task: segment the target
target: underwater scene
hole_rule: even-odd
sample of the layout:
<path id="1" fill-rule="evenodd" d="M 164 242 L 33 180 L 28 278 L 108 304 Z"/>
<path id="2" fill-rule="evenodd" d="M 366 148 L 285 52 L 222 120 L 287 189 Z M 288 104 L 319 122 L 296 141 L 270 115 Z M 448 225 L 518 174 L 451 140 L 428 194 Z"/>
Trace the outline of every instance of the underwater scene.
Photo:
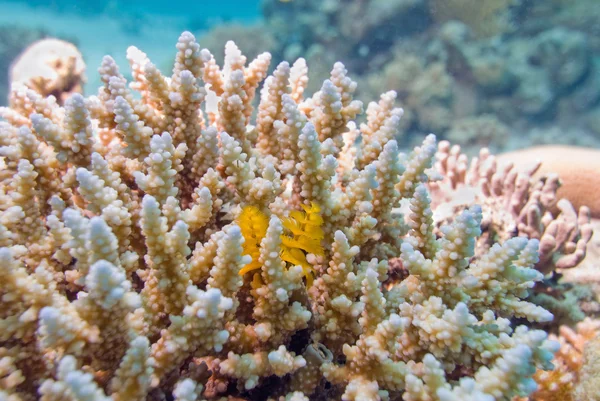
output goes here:
<path id="1" fill-rule="evenodd" d="M 155 0 L 0 0 L 0 401 L 329 401 L 600 401 L 600 0 L 205 0 L 166 2 Z"/>

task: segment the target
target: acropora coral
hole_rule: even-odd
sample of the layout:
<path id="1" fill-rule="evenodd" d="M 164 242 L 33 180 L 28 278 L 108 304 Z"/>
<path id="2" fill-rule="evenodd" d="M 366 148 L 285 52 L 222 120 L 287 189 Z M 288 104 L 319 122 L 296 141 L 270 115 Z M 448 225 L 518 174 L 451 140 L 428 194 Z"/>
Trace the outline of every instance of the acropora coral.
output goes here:
<path id="1" fill-rule="evenodd" d="M 223 67 L 187 31 L 179 38 L 172 76 L 164 76 L 139 48 L 127 49 L 133 80 L 128 84 L 111 57 L 105 57 L 99 70 L 104 84 L 95 96 L 72 95 L 63 106 L 24 87 L 13 87 L 10 107 L 0 109 L 0 200 L 0 398 L 8 400 L 189 400 L 212 399 L 475 400 L 506 400 L 534 392 L 539 371 L 548 370 L 559 344 L 532 323 L 552 321 L 553 314 L 526 299 L 530 290 L 551 268 L 573 266 L 585 252 L 585 209 L 574 223 L 578 233 L 556 242 L 549 256 L 548 239 L 558 225 L 547 207 L 540 222 L 531 209 L 545 202 L 555 186 L 540 188 L 510 171 L 490 171 L 478 176 L 489 203 L 465 205 L 438 226 L 433 217 L 434 204 L 445 185 L 459 186 L 465 166 L 448 157 L 435 163 L 437 144 L 432 134 L 408 155 L 401 153 L 396 142 L 403 110 L 394 106 L 396 92 L 388 92 L 367 106 L 364 123 L 355 123 L 364 106 L 352 97 L 357 87 L 339 62 L 317 93 L 306 98 L 307 68 L 305 61 L 281 62 L 267 78 L 271 55 L 265 52 L 249 63 L 233 42 L 227 42 Z M 489 209 L 507 204 L 520 232 L 489 230 Z M 263 80 L 258 111 L 253 108 L 256 91 Z M 528 227 L 542 230 L 541 239 L 529 234 Z"/>

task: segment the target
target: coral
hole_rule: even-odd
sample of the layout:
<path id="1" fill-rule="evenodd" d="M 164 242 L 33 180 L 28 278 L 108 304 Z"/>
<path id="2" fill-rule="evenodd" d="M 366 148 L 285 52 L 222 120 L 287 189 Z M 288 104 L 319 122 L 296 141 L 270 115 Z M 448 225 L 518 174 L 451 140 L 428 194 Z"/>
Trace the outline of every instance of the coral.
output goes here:
<path id="1" fill-rule="evenodd" d="M 226 23 L 217 25 L 199 38 L 199 41 L 208 48 L 215 49 L 214 56 L 218 63 L 222 63 L 224 59 L 224 54 L 223 50 L 226 43 L 231 40 L 241 49 L 246 57 L 253 59 L 264 51 L 271 51 L 275 49 L 276 45 L 276 41 L 273 34 L 263 26 L 259 24 L 253 25 L 245 25 L 237 23 Z"/>
<path id="2" fill-rule="evenodd" d="M 479 240 L 481 246 L 477 249 L 485 249 L 497 241 L 507 239 L 514 236 L 522 236 L 540 239 L 540 255 L 535 267 L 545 274 L 558 269 L 572 268 L 581 262 L 585 256 L 586 247 L 593 233 L 590 221 L 590 209 L 586 206 L 581 206 L 577 211 L 567 199 L 557 199 L 557 190 L 561 186 L 557 174 L 550 174 L 539 179 L 533 178 L 541 163 L 537 161 L 527 169 L 519 171 L 511 162 L 501 165 L 486 147 L 480 151 L 479 156 L 469 161 L 468 157 L 461 153 L 459 145 L 451 146 L 449 142 L 444 141 L 438 146 L 436 170 L 444 178 L 431 183 L 434 204 L 445 206 L 438 209 L 438 219 L 442 221 L 475 203 L 481 204 L 483 208 L 483 223 L 484 234 Z"/>
<path id="3" fill-rule="evenodd" d="M 510 20 L 509 7 L 516 1 L 512 0 L 493 0 L 484 2 L 473 0 L 434 0 L 430 2 L 431 12 L 434 18 L 438 23 L 453 20 L 457 20 L 467 24 L 479 37 L 492 36 L 510 30 Z"/>
<path id="4" fill-rule="evenodd" d="M 578 324 L 574 330 L 566 326 L 560 327 L 558 336 L 550 336 L 561 343 L 560 351 L 555 355 L 553 362 L 555 368 L 552 372 L 539 371 L 535 375 L 539 388 L 528 398 L 533 401 L 572 400 L 597 400 L 598 393 L 594 391 L 597 386 L 597 375 L 594 381 L 590 376 L 597 373 L 597 351 L 594 350 L 595 344 L 600 336 L 600 321 L 594 320 L 588 318 Z"/>
<path id="5" fill-rule="evenodd" d="M 600 317 L 600 298 L 595 294 L 600 294 L 600 275 L 597 274 L 597 262 L 600 252 L 600 219 L 592 219 L 592 225 L 594 230 L 594 234 L 586 250 L 586 257 L 576 269 L 570 269 L 562 272 L 565 281 L 573 284 L 580 288 L 588 288 L 595 296 L 595 300 L 592 298 L 586 303 L 585 308 L 590 316 Z"/>
<path id="6" fill-rule="evenodd" d="M 365 122 L 355 123 L 363 104 L 354 98 L 356 86 L 342 63 L 335 63 L 329 77 L 312 97 L 305 97 L 307 67 L 305 61 L 281 62 L 265 80 L 271 55 L 263 53 L 250 63 L 233 42 L 226 43 L 224 67 L 186 31 L 179 38 L 172 75 L 166 78 L 140 49 L 128 49 L 134 83 L 129 86 L 112 58 L 105 57 L 99 70 L 103 84 L 96 96 L 73 95 L 62 105 L 27 88 L 14 88 L 10 108 L 0 108 L 0 153 L 4 165 L 0 177 L 0 321 L 1 395 L 15 399 L 69 400 L 218 399 L 318 399 L 327 388 L 327 398 L 349 400 L 504 400 L 533 393 L 538 370 L 550 370 L 558 344 L 532 324 L 551 322 L 552 314 L 526 299 L 531 288 L 544 277 L 541 271 L 570 267 L 585 255 L 587 214 L 560 203 L 563 215 L 547 220 L 547 206 L 554 201 L 556 179 L 531 185 L 509 170 L 471 168 L 482 180 L 465 179 L 466 165 L 458 152 L 446 153 L 435 170 L 436 136 L 430 135 L 408 155 L 400 153 L 397 142 L 403 110 L 393 105 L 397 95 L 392 90 L 367 106 Z M 440 227 L 432 220 L 444 184 L 452 188 L 477 181 L 483 189 L 482 206 L 468 205 L 453 211 Z M 520 231 L 495 229 L 494 210 L 507 213 Z M 263 79 L 257 113 L 252 102 Z M 390 275 L 390 264 L 404 273 Z M 397 207 L 409 205 L 404 216 Z"/>
<path id="7" fill-rule="evenodd" d="M 498 156 L 499 162 L 513 162 L 518 169 L 527 169 L 536 161 L 540 161 L 541 165 L 536 174 L 536 178 L 555 172 L 560 178 L 561 184 L 556 196 L 568 199 L 577 209 L 584 205 L 589 207 L 593 217 L 600 217 L 600 195 L 596 192 L 600 186 L 599 166 L 600 152 L 597 150 L 571 146 L 554 146 L 548 145 L 529 148 L 517 151 L 509 152 Z"/>
<path id="8" fill-rule="evenodd" d="M 442 63 L 432 63 L 426 66 L 421 59 L 413 54 L 398 53 L 390 60 L 382 71 L 378 71 L 365 77 L 363 93 L 364 91 L 370 96 L 390 89 L 396 91 L 400 102 L 407 109 L 402 122 L 405 132 L 410 128 L 419 132 L 442 132 L 448 129 L 451 124 L 452 114 L 450 110 L 453 99 L 453 81 Z"/>
<path id="9" fill-rule="evenodd" d="M 24 85 L 34 90 L 44 97 L 53 95 L 61 105 L 72 93 L 81 93 L 85 82 L 85 63 L 79 50 L 71 43 L 62 40 L 49 38 L 37 41 L 26 48 L 12 64 L 10 72 L 10 85 Z"/>
<path id="10" fill-rule="evenodd" d="M 579 381 L 575 391 L 575 399 L 585 401 L 597 401 L 600 396 L 600 390 L 598 380 L 598 376 L 600 372 L 600 344 L 600 336 L 596 336 L 596 338 L 588 342 L 585 346 L 583 355 L 584 357 L 583 365 L 579 372 Z"/>
<path id="11" fill-rule="evenodd" d="M 477 148 L 488 147 L 491 145 L 501 147 L 505 144 L 510 135 L 508 127 L 501 122 L 493 115 L 479 115 L 481 116 L 460 119 L 453 122 L 446 136 L 450 142 L 465 146 Z"/>

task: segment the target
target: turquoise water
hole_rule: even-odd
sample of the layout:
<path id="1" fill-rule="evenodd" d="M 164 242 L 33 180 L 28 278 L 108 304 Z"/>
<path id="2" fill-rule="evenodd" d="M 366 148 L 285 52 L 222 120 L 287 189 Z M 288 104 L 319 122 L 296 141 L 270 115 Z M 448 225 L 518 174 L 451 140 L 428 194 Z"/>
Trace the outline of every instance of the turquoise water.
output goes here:
<path id="1" fill-rule="evenodd" d="M 44 8 L 61 12 L 66 12 L 84 15 L 90 15 L 107 12 L 116 14 L 123 13 L 135 13 L 152 14 L 173 15 L 204 16 L 208 18 L 219 17 L 226 19 L 242 19 L 246 20 L 259 17 L 259 0 L 236 0 L 212 1 L 208 0 L 192 1 L 176 1 L 172 2 L 158 1 L 144 1 L 140 0 L 122 1 L 115 0 L 111 1 L 26 1 L 0 1 L 6 6 L 12 4 L 25 3 L 34 7 Z"/>

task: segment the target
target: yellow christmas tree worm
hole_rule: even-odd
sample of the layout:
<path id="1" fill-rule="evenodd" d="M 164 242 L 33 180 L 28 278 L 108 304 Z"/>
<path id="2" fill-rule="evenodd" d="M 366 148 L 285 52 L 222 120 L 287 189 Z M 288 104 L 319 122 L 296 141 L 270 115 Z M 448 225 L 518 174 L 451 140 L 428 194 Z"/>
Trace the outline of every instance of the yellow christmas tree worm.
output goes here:
<path id="1" fill-rule="evenodd" d="M 244 255 L 248 255 L 252 257 L 252 261 L 242 268 L 239 272 L 240 276 L 249 272 L 260 268 L 259 258 L 260 254 L 260 243 L 265 236 L 267 231 L 269 221 L 267 216 L 255 206 L 250 205 L 243 208 L 241 213 L 238 218 L 238 223 L 245 241 L 243 245 Z"/>
<path id="2" fill-rule="evenodd" d="M 301 205 L 304 211 L 292 211 L 289 218 L 283 220 L 283 226 L 291 232 L 291 236 L 286 234 L 282 235 L 282 245 L 281 258 L 292 265 L 300 265 L 306 278 L 308 287 L 312 286 L 314 271 L 312 266 L 307 260 L 306 255 L 310 253 L 316 255 L 323 255 L 323 249 L 321 242 L 324 236 L 322 227 L 323 220 L 320 214 L 321 208 L 316 204 L 312 202 L 310 206 L 305 205 Z"/>
<path id="3" fill-rule="evenodd" d="M 307 259 L 307 254 L 322 255 L 324 251 L 320 241 L 324 238 L 322 227 L 323 219 L 320 214 L 321 208 L 316 204 L 312 202 L 310 206 L 302 205 L 303 211 L 290 211 L 290 217 L 283 220 L 282 224 L 290 232 L 282 235 L 281 258 L 292 266 L 298 265 L 302 267 L 303 273 L 306 278 L 308 287 L 312 286 L 314 271 L 312 266 Z M 242 268 L 238 274 L 242 275 L 261 268 L 259 260 L 260 252 L 260 243 L 266 234 L 268 226 L 268 217 L 255 206 L 245 206 L 238 218 L 238 222 L 245 240 L 243 247 L 244 254 L 252 256 L 252 261 Z"/>

